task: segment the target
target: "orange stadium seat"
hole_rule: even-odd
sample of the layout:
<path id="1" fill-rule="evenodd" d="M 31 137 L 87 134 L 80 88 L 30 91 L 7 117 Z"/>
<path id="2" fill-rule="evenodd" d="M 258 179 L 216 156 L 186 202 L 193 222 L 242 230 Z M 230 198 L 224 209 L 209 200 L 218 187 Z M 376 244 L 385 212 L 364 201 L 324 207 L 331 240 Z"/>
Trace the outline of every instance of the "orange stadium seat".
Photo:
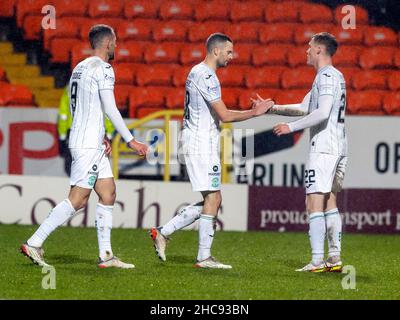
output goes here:
<path id="1" fill-rule="evenodd" d="M 198 63 L 202 61 L 205 55 L 205 48 L 204 44 L 188 44 L 183 46 L 181 51 L 180 54 L 180 62 L 185 65 L 188 64 L 193 65 Z"/>
<path id="2" fill-rule="evenodd" d="M 33 95 L 29 88 L 24 85 L 15 84 L 11 84 L 3 82 L 0 82 L 0 96 L 1 96 L 0 100 L 2 105 L 13 106 L 31 106 L 35 105 L 33 98 Z"/>
<path id="3" fill-rule="evenodd" d="M 267 5 L 265 9 L 265 20 L 270 23 L 283 22 L 285 23 L 290 22 L 299 22 L 299 4 L 287 2 L 281 3 L 272 3 Z"/>
<path id="4" fill-rule="evenodd" d="M 42 15 L 28 15 L 30 16 L 26 16 L 23 22 L 23 27 L 24 39 L 27 40 L 39 40 L 41 36 L 42 32 L 42 28 L 41 25 L 43 17 Z"/>
<path id="5" fill-rule="evenodd" d="M 156 24 L 153 29 L 153 37 L 155 41 L 182 41 L 186 40 L 187 28 L 187 24 L 177 21 L 169 21 L 167 22 L 161 22 Z"/>
<path id="6" fill-rule="evenodd" d="M 301 103 L 303 100 L 305 96 L 309 91 L 311 87 L 310 85 L 307 89 L 284 90 L 280 90 L 275 96 L 275 99 L 274 99 L 277 104 L 290 104 Z"/>
<path id="7" fill-rule="evenodd" d="M 269 65 L 286 65 L 287 59 L 287 51 L 292 46 L 282 44 L 278 45 L 274 44 L 275 45 L 271 45 L 264 47 L 259 47 L 254 50 L 252 57 L 253 64 L 256 66 Z"/>
<path id="8" fill-rule="evenodd" d="M 180 1 L 166 1 L 161 3 L 159 14 L 162 19 L 186 19 L 191 20 L 193 16 L 193 9 L 189 2 L 187 1 L 182 0 Z"/>
<path id="9" fill-rule="evenodd" d="M 164 99 L 164 91 L 166 90 L 161 87 L 137 87 L 130 90 L 129 95 L 129 118 L 135 118 L 139 116 L 138 109 L 145 107 L 159 108 L 163 108 L 165 104 Z M 141 113 L 140 116 L 144 116 Z"/>
<path id="10" fill-rule="evenodd" d="M 185 89 L 186 88 L 183 87 L 179 88 L 172 88 L 168 89 L 165 93 L 165 97 L 166 107 L 170 109 L 183 109 L 184 105 L 185 95 Z"/>
<path id="11" fill-rule="evenodd" d="M 277 23 L 275 24 L 267 24 L 261 27 L 259 33 L 259 42 L 268 44 L 273 42 L 284 43 L 294 43 L 294 33 L 299 24 L 289 23 Z"/>
<path id="12" fill-rule="evenodd" d="M 249 70 L 249 67 L 243 66 L 231 66 L 227 68 L 221 68 L 217 71 L 217 75 L 222 87 L 241 87 L 244 83 L 244 76 L 247 70 Z"/>
<path id="13" fill-rule="evenodd" d="M 96 18 L 103 17 L 121 17 L 121 15 L 123 7 L 123 0 L 93 0 L 89 1 L 88 13 L 90 17 Z"/>
<path id="14" fill-rule="evenodd" d="M 117 33 L 118 40 L 151 40 L 152 36 L 152 20 L 138 19 L 133 21 L 127 21 L 125 20 L 118 24 L 116 31 Z"/>
<path id="15" fill-rule="evenodd" d="M 308 45 L 306 46 L 292 46 L 288 49 L 287 54 L 287 61 L 288 65 L 292 67 L 305 66 L 307 65 L 307 53 L 306 53 L 309 47 Z"/>
<path id="16" fill-rule="evenodd" d="M 310 67 L 300 67 L 298 68 L 285 70 L 282 74 L 281 83 L 283 88 L 288 89 L 292 89 L 311 88 L 311 87 L 316 75 L 314 69 Z"/>
<path id="17" fill-rule="evenodd" d="M 185 86 L 186 81 L 187 77 L 193 66 L 186 66 L 184 67 L 178 67 L 173 71 L 172 80 L 174 86 L 177 87 L 181 87 Z"/>
<path id="18" fill-rule="evenodd" d="M 245 80 L 246 86 L 249 88 L 262 88 L 266 87 L 275 88 L 280 88 L 281 78 L 282 73 L 287 69 L 284 67 L 275 67 L 274 66 L 270 67 L 256 68 L 250 70 L 246 75 Z"/>
<path id="19" fill-rule="evenodd" d="M 332 11 L 328 6 L 320 4 L 305 3 L 301 5 L 300 10 L 300 21 L 306 24 L 315 23 L 332 23 L 333 19 L 333 15 Z"/>
<path id="20" fill-rule="evenodd" d="M 142 45 L 138 43 L 132 42 L 128 42 L 124 43 L 119 43 L 116 48 L 115 51 L 115 58 L 116 62 L 142 62 L 143 60 L 143 52 Z"/>
<path id="21" fill-rule="evenodd" d="M 235 64 L 240 64 L 247 65 L 251 64 L 252 59 L 251 59 L 253 51 L 259 46 L 256 44 L 245 44 L 241 43 L 239 44 L 234 46 L 234 50 L 233 59 L 231 63 Z"/>
<path id="22" fill-rule="evenodd" d="M 400 68 L 400 51 L 398 48 L 394 54 L 393 60 L 394 62 L 395 67 Z"/>
<path id="23" fill-rule="evenodd" d="M 370 46 L 375 46 L 379 45 L 388 46 L 397 46 L 398 44 L 398 40 L 397 33 L 393 30 L 389 28 L 385 27 L 369 26 L 365 28 L 364 37 L 364 41 L 365 45 Z"/>
<path id="24" fill-rule="evenodd" d="M 55 0 L 55 5 L 57 16 L 57 17 L 74 16 L 82 17 L 85 16 L 88 8 L 88 1 L 86 0 L 80 0 L 78 6 L 76 0 Z"/>
<path id="25" fill-rule="evenodd" d="M 331 29 L 331 33 L 335 36 L 340 45 L 362 45 L 363 43 L 365 26 L 359 26 L 358 25 L 356 29 L 344 29 L 340 26 L 336 26 Z"/>
<path id="26" fill-rule="evenodd" d="M 338 50 L 337 51 L 333 57 L 334 65 L 337 66 L 353 66 L 358 65 L 359 61 L 359 57 L 362 49 L 362 47 L 358 46 L 351 46 L 345 45 L 343 46 L 339 46 Z"/>
<path id="27" fill-rule="evenodd" d="M 51 62 L 56 63 L 66 63 L 70 62 L 72 49 L 81 42 L 79 39 L 73 38 L 56 38 L 51 41 L 50 48 L 50 50 L 49 50 L 52 56 L 51 58 Z"/>
<path id="28" fill-rule="evenodd" d="M 182 47 L 182 43 L 169 42 L 171 43 L 168 43 L 153 44 L 146 46 L 144 53 L 144 58 L 147 63 L 179 63 L 179 56 L 180 48 Z"/>
<path id="29" fill-rule="evenodd" d="M 143 118 L 149 115 L 158 111 L 162 111 L 166 109 L 162 107 L 141 107 L 137 109 L 136 113 L 136 117 L 140 119 L 141 118 Z"/>
<path id="30" fill-rule="evenodd" d="M 69 17 L 64 18 L 57 20 L 57 25 L 56 29 L 48 29 L 44 30 L 44 49 L 49 51 L 52 39 L 57 38 L 78 38 L 79 34 L 79 29 L 85 18 Z"/>
<path id="31" fill-rule="evenodd" d="M 222 88 L 222 99 L 229 110 L 230 109 L 239 109 L 239 98 L 240 94 L 244 91 L 243 89 L 235 88 Z"/>
<path id="32" fill-rule="evenodd" d="M 383 102 L 383 109 L 389 114 L 396 115 L 400 115 L 400 92 L 396 91 L 398 92 L 390 92 L 384 95 Z"/>
<path id="33" fill-rule="evenodd" d="M 83 22 L 81 24 L 80 31 L 80 35 L 81 39 L 86 40 L 88 40 L 88 35 L 90 30 L 93 25 L 100 24 L 105 24 L 111 26 L 114 30 L 118 30 L 119 26 L 119 24 L 123 22 L 124 20 L 117 18 L 95 18 L 91 19 L 87 19 Z"/>
<path id="34" fill-rule="evenodd" d="M 358 29 L 358 25 L 363 25 L 368 24 L 368 11 L 362 7 L 361 6 L 351 5 L 351 6 L 355 8 L 356 16 L 356 21 L 357 27 Z M 343 18 L 347 15 L 349 11 L 346 10 L 345 9 L 343 13 L 342 10 L 345 5 L 339 5 L 334 11 L 334 16 L 336 24 L 341 25 Z M 347 19 L 344 20 L 347 21 Z"/>
<path id="35" fill-rule="evenodd" d="M 115 75 L 116 84 L 121 85 L 133 85 L 135 78 L 136 70 L 133 68 L 129 66 L 133 64 L 127 63 L 120 63 L 118 64 L 114 64 L 113 67 Z"/>
<path id="36" fill-rule="evenodd" d="M 47 5 L 51 5 L 55 3 L 49 0 L 26 0 L 22 1 L 18 1 L 16 8 L 17 27 L 22 28 L 24 21 L 25 17 L 29 15 L 41 16 L 42 19 L 43 17 L 41 10 L 42 11 L 43 6 Z"/>
<path id="37" fill-rule="evenodd" d="M 151 18 L 156 19 L 158 15 L 159 7 L 160 6 L 158 1 L 138 0 L 127 0 L 125 1 L 124 12 L 124 16 L 129 19 L 134 18 Z"/>
<path id="38" fill-rule="evenodd" d="M 351 88 L 352 84 L 352 80 L 354 75 L 361 71 L 363 69 L 356 67 L 338 67 L 338 69 L 343 75 L 345 79 L 347 88 Z"/>
<path id="39" fill-rule="evenodd" d="M 194 15 L 196 20 L 200 21 L 211 20 L 226 20 L 229 15 L 229 9 L 227 3 L 223 1 L 217 0 L 210 1 L 202 1 L 197 4 L 196 3 Z"/>
<path id="40" fill-rule="evenodd" d="M 314 34 L 322 32 L 330 32 L 332 27 L 330 24 L 311 24 L 307 25 L 302 25 L 298 27 L 294 33 L 294 39 L 296 44 L 308 44 Z"/>
<path id="41" fill-rule="evenodd" d="M 154 64 L 148 66 L 144 68 L 139 69 L 136 74 L 136 81 L 139 86 L 170 86 L 172 83 L 172 76 L 175 69 L 177 68 L 176 65 L 164 65 Z"/>
<path id="42" fill-rule="evenodd" d="M 374 89 L 380 89 L 384 90 L 387 89 L 387 72 L 382 70 L 362 70 L 353 75 L 352 80 L 352 87 L 357 90 Z"/>
<path id="43" fill-rule="evenodd" d="M 261 23 L 256 23 L 244 22 L 242 23 L 232 24 L 225 29 L 225 31 L 234 42 L 258 42 L 258 32 L 260 28 L 261 28 L 263 24 Z"/>
<path id="44" fill-rule="evenodd" d="M 12 17 L 14 16 L 15 8 L 17 1 L 18 0 L 2 0 L 0 4 L 0 17 Z"/>
<path id="45" fill-rule="evenodd" d="M 393 67 L 393 59 L 396 48 L 392 47 L 374 47 L 363 50 L 360 56 L 360 61 L 359 63 L 361 67 L 365 69 L 384 68 L 389 68 Z"/>
<path id="46" fill-rule="evenodd" d="M 348 94 L 347 105 L 347 109 L 353 114 L 380 115 L 384 113 L 382 108 L 383 96 L 386 91 L 376 90 L 367 90 L 365 91 L 359 91 Z"/>
<path id="47" fill-rule="evenodd" d="M 245 90 L 240 93 L 239 100 L 239 105 L 240 109 L 245 110 L 250 109 L 251 107 L 251 98 L 255 99 L 257 94 L 261 96 L 261 97 L 265 99 L 269 98 L 275 100 L 275 98 L 281 90 L 266 88 L 256 88 L 249 90 Z"/>
<path id="48" fill-rule="evenodd" d="M 230 16 L 231 20 L 235 23 L 243 21 L 249 21 L 253 22 L 257 21 L 262 22 L 264 19 L 263 15 L 264 15 L 265 2 L 257 1 L 248 1 L 244 2 L 234 2 L 230 7 Z"/>
<path id="49" fill-rule="evenodd" d="M 117 106 L 120 111 L 125 112 L 128 110 L 129 102 L 129 94 L 132 89 L 137 87 L 131 86 L 133 85 L 120 84 L 116 84 L 114 90 L 115 98 Z"/>
<path id="50" fill-rule="evenodd" d="M 208 37 L 211 33 L 220 32 L 220 33 L 224 33 L 226 28 L 230 25 L 228 22 L 212 21 L 208 22 L 202 23 L 195 23 L 193 24 L 189 27 L 188 36 L 189 41 L 194 42 L 204 42 Z"/>
<path id="51" fill-rule="evenodd" d="M 387 83 L 390 90 L 395 91 L 400 91 L 400 71 L 393 71 L 388 74 Z"/>

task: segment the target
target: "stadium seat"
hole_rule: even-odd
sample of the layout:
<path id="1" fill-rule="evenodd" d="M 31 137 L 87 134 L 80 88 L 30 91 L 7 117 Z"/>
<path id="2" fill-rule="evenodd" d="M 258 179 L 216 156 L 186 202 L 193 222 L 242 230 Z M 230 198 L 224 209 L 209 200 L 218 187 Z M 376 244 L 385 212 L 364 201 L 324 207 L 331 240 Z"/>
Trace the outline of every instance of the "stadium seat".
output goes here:
<path id="1" fill-rule="evenodd" d="M 365 31 L 364 36 L 364 41 L 365 45 L 370 46 L 380 46 L 378 45 L 387 46 L 397 46 L 398 44 L 398 39 L 397 35 L 395 31 L 391 29 L 386 27 L 368 26 Z"/>
<path id="2" fill-rule="evenodd" d="M 248 88 L 280 88 L 281 78 L 282 73 L 287 69 L 284 67 L 278 67 L 270 66 L 272 67 L 255 68 L 250 70 L 245 76 L 245 83 Z"/>
<path id="3" fill-rule="evenodd" d="M 282 88 L 287 89 L 292 89 L 311 88 L 312 85 L 315 78 L 316 74 L 314 69 L 310 67 L 298 67 L 300 68 L 286 70 L 282 73 L 281 82 Z"/>
<path id="4" fill-rule="evenodd" d="M 14 15 L 17 0 L 2 0 L 0 4 L 0 17 L 13 17 Z"/>
<path id="5" fill-rule="evenodd" d="M 293 67 L 306 66 L 307 64 L 307 51 L 309 47 L 308 45 L 306 46 L 291 46 L 287 51 L 287 62 L 289 66 Z"/>
<path id="6" fill-rule="evenodd" d="M 335 36 L 340 45 L 362 45 L 363 43 L 365 26 L 359 26 L 355 29 L 344 29 L 340 26 L 336 26 L 331 29 L 331 33 Z"/>
<path id="7" fill-rule="evenodd" d="M 400 71 L 391 71 L 393 72 L 389 72 L 387 79 L 387 83 L 390 90 L 395 91 L 400 91 Z"/>
<path id="8" fill-rule="evenodd" d="M 123 85 L 133 85 L 135 78 L 136 72 L 135 68 L 130 67 L 131 64 L 124 63 L 120 63 L 118 64 L 114 64 L 113 67 L 115 75 L 115 78 L 116 84 Z"/>
<path id="9" fill-rule="evenodd" d="M 187 44 L 182 47 L 182 49 L 180 53 L 180 62 L 185 65 L 194 65 L 201 62 L 204 59 L 205 55 L 205 48 L 204 44 Z"/>
<path id="10" fill-rule="evenodd" d="M 250 67 L 242 66 L 231 66 L 227 68 L 221 68 L 217 71 L 217 75 L 222 87 L 239 87 L 243 86 L 244 82 L 244 76 L 249 68 Z"/>
<path id="11" fill-rule="evenodd" d="M 154 65 L 149 65 L 145 68 L 139 69 L 136 74 L 136 81 L 139 86 L 170 86 L 172 83 L 172 77 L 174 70 L 178 67 L 175 65 L 166 65 L 152 64 Z"/>
<path id="12" fill-rule="evenodd" d="M 124 11 L 124 15 L 127 19 L 138 18 L 149 18 L 156 19 L 158 16 L 159 6 L 159 2 L 157 1 L 139 0 L 126 0 L 125 2 Z"/>
<path id="13" fill-rule="evenodd" d="M 118 44 L 115 50 L 115 61 L 118 62 L 136 62 L 138 63 L 143 62 L 143 51 L 142 47 L 139 43 L 131 42 L 125 42 L 127 43 L 122 43 Z"/>
<path id="14" fill-rule="evenodd" d="M 332 27 L 330 24 L 311 24 L 307 25 L 300 25 L 296 30 L 294 33 L 294 37 L 295 43 L 300 45 L 307 44 L 308 44 L 314 34 L 322 32 L 330 32 Z"/>
<path id="15" fill-rule="evenodd" d="M 186 88 L 183 87 L 179 88 L 171 88 L 165 91 L 165 97 L 166 107 L 170 109 L 183 109 L 184 105 L 185 97 L 185 89 Z"/>
<path id="16" fill-rule="evenodd" d="M 361 68 L 355 67 L 339 67 L 338 69 L 343 75 L 344 76 L 347 88 L 351 88 L 352 86 L 352 82 L 353 76 L 362 70 Z"/>
<path id="17" fill-rule="evenodd" d="M 186 80 L 190 71 L 191 71 L 192 67 L 193 66 L 186 66 L 184 67 L 177 67 L 173 72 L 172 81 L 174 86 L 177 87 L 181 87 L 185 86 Z"/>
<path id="18" fill-rule="evenodd" d="M 80 24 L 83 23 L 82 19 L 75 17 L 65 17 L 57 20 L 57 25 L 56 29 L 44 29 L 44 50 L 50 50 L 50 44 L 53 38 L 76 38 L 79 36 L 79 32 Z"/>
<path id="19" fill-rule="evenodd" d="M 80 36 L 82 40 L 84 40 L 88 41 L 88 35 L 90 30 L 93 25 L 98 24 L 105 24 L 111 26 L 114 30 L 118 30 L 119 28 L 119 24 L 123 22 L 124 20 L 117 18 L 109 18 L 105 17 L 107 18 L 99 18 L 87 19 L 83 22 L 82 22 L 80 30 Z"/>
<path id="20" fill-rule="evenodd" d="M 193 17 L 193 9 L 189 2 L 187 1 L 182 0 L 180 1 L 168 1 L 162 2 L 161 6 L 160 7 L 159 16 L 163 19 L 168 20 L 173 19 L 175 20 L 180 19 L 191 20 Z"/>
<path id="21" fill-rule="evenodd" d="M 165 108 L 159 107 L 139 107 L 136 111 L 136 118 L 140 119 L 152 114 L 153 113 L 160 111 L 166 110 Z"/>
<path id="22" fill-rule="evenodd" d="M 361 6 L 351 5 L 351 6 L 355 8 L 356 16 L 356 23 L 358 29 L 358 25 L 363 25 L 368 24 L 368 11 L 362 7 Z M 342 23 L 343 18 L 349 13 L 346 9 L 342 14 L 343 7 L 346 5 L 339 5 L 334 11 L 334 15 L 335 21 L 337 25 L 341 25 Z M 347 19 L 345 19 L 346 23 Z"/>
<path id="23" fill-rule="evenodd" d="M 215 33 L 217 32 L 224 33 L 226 28 L 230 25 L 228 22 L 210 21 L 212 22 L 196 23 L 193 24 L 189 27 L 188 36 L 189 41 L 194 42 L 203 42 L 208 38 L 211 33 Z"/>
<path id="24" fill-rule="evenodd" d="M 264 12 L 265 2 L 257 1 L 248 1 L 244 2 L 233 2 L 230 7 L 230 18 L 234 24 L 242 21 L 257 22 L 255 21 L 262 22 L 264 19 Z"/>
<path id="25" fill-rule="evenodd" d="M 395 47 L 378 47 L 380 46 L 371 48 L 364 49 L 361 54 L 359 63 L 361 67 L 365 69 L 386 68 L 393 68 L 393 60 L 395 51 Z"/>
<path id="26" fill-rule="evenodd" d="M 134 21 L 127 21 L 125 20 L 118 24 L 116 31 L 117 32 L 118 40 L 152 40 L 152 21 L 147 20 L 143 19 L 138 19 Z"/>
<path id="27" fill-rule="evenodd" d="M 265 20 L 269 23 L 284 22 L 282 23 L 295 22 L 299 22 L 299 5 L 295 3 L 285 2 L 281 3 L 272 3 L 267 5 L 265 9 Z"/>
<path id="28" fill-rule="evenodd" d="M 360 53 L 362 49 L 362 47 L 358 46 L 354 46 L 342 45 L 344 46 L 339 46 L 339 47 L 333 58 L 334 65 L 339 67 L 344 66 L 349 67 L 358 65 Z"/>
<path id="29" fill-rule="evenodd" d="M 115 97 L 117 106 L 120 111 L 124 113 L 126 113 L 128 109 L 129 103 L 129 94 L 131 89 L 135 88 L 135 87 L 131 85 L 122 84 L 116 84 L 114 90 Z"/>
<path id="30" fill-rule="evenodd" d="M 220 0 L 214 0 L 210 1 L 202 1 L 197 4 L 196 5 L 194 12 L 195 19 L 199 21 L 212 20 L 226 20 L 229 15 L 229 9 L 227 4 L 228 3 Z"/>
<path id="31" fill-rule="evenodd" d="M 316 23 L 332 23 L 333 19 L 333 15 L 332 11 L 328 6 L 320 4 L 310 3 L 305 3 L 300 6 L 299 18 L 300 16 L 300 21 L 305 24 Z"/>
<path id="32" fill-rule="evenodd" d="M 23 27 L 24 39 L 27 40 L 37 40 L 41 39 L 42 29 L 41 25 L 43 17 L 42 15 L 28 15 L 30 16 L 26 16 L 23 22 Z"/>
<path id="33" fill-rule="evenodd" d="M 393 115 L 400 115 L 400 92 L 396 91 L 398 92 L 390 92 L 385 94 L 383 100 L 383 108 L 388 114 Z"/>
<path id="34" fill-rule="evenodd" d="M 182 41 L 186 40 L 187 30 L 187 24 L 177 21 L 169 21 L 167 22 L 161 22 L 156 24 L 153 28 L 153 37 L 156 42 L 162 41 Z"/>
<path id="35" fill-rule="evenodd" d="M 7 77 L 6 75 L 6 71 L 0 66 L 0 81 L 6 81 Z"/>
<path id="36" fill-rule="evenodd" d="M 264 47 L 264 46 L 256 48 L 253 52 L 252 59 L 254 66 L 271 65 L 286 65 L 287 57 L 287 51 L 292 46 L 282 44 L 278 45 L 274 44 L 275 45 L 271 45 Z"/>
<path id="37" fill-rule="evenodd" d="M 347 109 L 353 114 L 378 115 L 384 114 L 384 110 L 382 108 L 384 91 L 378 90 L 367 90 L 365 91 L 361 91 L 353 92 L 353 94 L 348 94 L 347 105 Z"/>
<path id="38" fill-rule="evenodd" d="M 1 105 L 14 106 L 31 106 L 35 105 L 33 98 L 33 94 L 32 93 L 27 86 L 18 84 L 11 84 L 3 82 L 0 82 L 0 94 L 2 102 Z"/>
<path id="39" fill-rule="evenodd" d="M 400 49 L 397 49 L 394 54 L 393 60 L 394 64 L 395 67 L 400 68 Z"/>
<path id="40" fill-rule="evenodd" d="M 182 47 L 182 43 L 176 43 L 170 42 L 172 43 L 164 43 L 148 45 L 145 49 L 144 56 L 146 63 L 179 63 L 179 56 L 180 48 Z"/>
<path id="41" fill-rule="evenodd" d="M 277 104 L 290 104 L 301 103 L 303 100 L 305 96 L 309 91 L 311 87 L 310 85 L 307 89 L 286 90 L 281 90 L 277 92 L 274 99 Z"/>
<path id="42" fill-rule="evenodd" d="M 275 24 L 267 24 L 261 27 L 259 31 L 259 41 L 262 43 L 269 44 L 274 42 L 281 43 L 294 43 L 294 31 L 300 24 L 288 23 L 277 23 Z"/>
<path id="43" fill-rule="evenodd" d="M 54 0 L 54 4 L 56 9 L 57 17 L 73 16 L 77 17 L 81 17 L 85 16 L 88 8 L 88 1 L 86 0 L 80 0 L 78 6 L 76 0 Z"/>
<path id="44" fill-rule="evenodd" d="M 129 93 L 129 117 L 132 118 L 138 117 L 138 109 L 143 107 L 162 108 L 165 106 L 164 99 L 164 93 L 166 89 L 161 87 L 136 87 L 138 88 L 131 89 Z"/>
<path id="45" fill-rule="evenodd" d="M 122 16 L 121 15 L 123 7 L 123 0 L 90 0 L 89 3 L 88 12 L 89 16 L 94 18 L 109 17 L 113 17 L 117 18 Z"/>
<path id="46" fill-rule="evenodd" d="M 382 70 L 362 70 L 353 75 L 352 80 L 352 87 L 357 90 L 374 89 L 379 89 L 383 90 L 387 89 L 387 72 Z"/>
<path id="47" fill-rule="evenodd" d="M 243 89 L 235 88 L 226 88 L 222 87 L 222 99 L 228 109 L 240 109 L 239 101 L 239 97 L 242 92 L 244 92 L 244 90 Z"/>
<path id="48" fill-rule="evenodd" d="M 239 96 L 239 108 L 243 110 L 246 110 L 251 108 L 251 98 L 255 99 L 257 98 L 257 94 L 261 96 L 262 98 L 267 99 L 269 98 L 275 100 L 277 95 L 280 91 L 281 90 L 262 88 L 254 88 L 254 89 L 242 91 Z"/>
<path id="49" fill-rule="evenodd" d="M 51 41 L 50 47 L 51 59 L 52 64 L 53 63 L 70 63 L 72 49 L 77 45 L 81 43 L 82 42 L 78 39 L 74 38 L 56 38 Z"/>
<path id="50" fill-rule="evenodd" d="M 43 7 L 43 6 L 48 5 L 50 1 L 48 0 L 26 0 L 22 1 L 18 1 L 17 6 L 16 4 L 16 9 L 17 27 L 22 28 L 24 21 L 25 17 L 31 15 L 39 16 L 40 15 L 42 19 L 44 17 L 43 16 L 41 12 Z"/>
<path id="51" fill-rule="evenodd" d="M 233 59 L 231 63 L 235 65 L 250 65 L 252 62 L 252 55 L 253 51 L 259 46 L 256 44 L 247 44 L 241 43 L 235 46 L 234 45 L 234 50 Z"/>
<path id="52" fill-rule="evenodd" d="M 235 44 L 236 42 L 257 43 L 258 41 L 258 32 L 260 28 L 261 28 L 263 24 L 262 23 L 258 23 L 242 22 L 244 23 L 240 23 L 232 24 L 224 29 L 227 35 L 228 34 Z"/>

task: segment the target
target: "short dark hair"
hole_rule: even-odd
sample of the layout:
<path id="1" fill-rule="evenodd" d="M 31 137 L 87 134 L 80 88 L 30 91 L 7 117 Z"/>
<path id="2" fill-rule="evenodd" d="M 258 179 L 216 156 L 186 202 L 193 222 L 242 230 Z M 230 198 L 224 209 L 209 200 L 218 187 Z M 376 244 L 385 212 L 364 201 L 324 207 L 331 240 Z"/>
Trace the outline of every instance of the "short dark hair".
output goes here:
<path id="1" fill-rule="evenodd" d="M 223 43 L 228 42 L 226 41 L 233 43 L 232 39 L 228 36 L 224 34 L 220 33 L 214 33 L 210 35 L 206 41 L 206 48 L 208 53 L 211 53 L 214 48 L 220 44 Z"/>
<path id="2" fill-rule="evenodd" d="M 313 35 L 312 39 L 313 39 L 315 43 L 320 44 L 325 46 L 326 48 L 327 53 L 332 57 L 336 52 L 338 47 L 338 43 L 335 37 L 331 34 L 327 32 L 323 32 Z"/>
<path id="3" fill-rule="evenodd" d="M 112 37 L 114 33 L 114 32 L 113 28 L 107 25 L 103 24 L 99 24 L 92 26 L 89 32 L 89 39 L 92 49 L 93 49 L 97 48 L 105 37 Z"/>

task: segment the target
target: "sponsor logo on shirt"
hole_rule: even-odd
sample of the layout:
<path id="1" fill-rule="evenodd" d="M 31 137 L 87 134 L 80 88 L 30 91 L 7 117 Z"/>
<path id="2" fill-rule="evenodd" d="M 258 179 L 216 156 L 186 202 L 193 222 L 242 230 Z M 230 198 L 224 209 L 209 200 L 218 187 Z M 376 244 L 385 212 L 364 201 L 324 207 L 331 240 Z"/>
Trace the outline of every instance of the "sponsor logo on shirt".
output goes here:
<path id="1" fill-rule="evenodd" d="M 219 180 L 218 178 L 214 178 L 210 181 L 212 182 L 212 186 L 213 188 L 217 188 L 219 185 Z"/>
<path id="2" fill-rule="evenodd" d="M 89 186 L 94 186 L 95 183 L 97 179 L 97 175 L 93 175 L 89 177 L 88 182 Z"/>

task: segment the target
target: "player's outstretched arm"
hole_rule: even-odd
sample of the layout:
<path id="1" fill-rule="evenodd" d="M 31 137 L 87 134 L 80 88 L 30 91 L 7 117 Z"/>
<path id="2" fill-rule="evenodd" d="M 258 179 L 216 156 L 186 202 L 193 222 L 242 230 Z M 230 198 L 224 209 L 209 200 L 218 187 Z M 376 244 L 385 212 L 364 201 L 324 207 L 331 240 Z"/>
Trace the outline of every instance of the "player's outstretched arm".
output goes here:
<path id="1" fill-rule="evenodd" d="M 100 97 L 104 111 L 114 126 L 115 129 L 120 133 L 122 137 L 127 143 L 130 148 L 137 150 L 140 155 L 144 155 L 147 153 L 148 147 L 144 144 L 138 141 L 136 141 L 127 127 L 120 113 L 117 108 L 114 96 L 113 90 L 100 90 Z"/>
<path id="2" fill-rule="evenodd" d="M 222 122 L 235 122 L 242 121 L 265 114 L 273 105 L 273 101 L 269 100 L 270 101 L 265 101 L 256 105 L 253 105 L 253 109 L 242 111 L 231 110 L 227 108 L 225 104 L 222 100 L 218 100 L 218 101 L 210 103 L 212 107 L 217 114 L 219 118 Z"/>
<path id="3" fill-rule="evenodd" d="M 272 108 L 271 107 L 267 113 L 272 114 L 287 116 L 304 116 L 308 114 L 310 98 L 311 94 L 310 92 L 304 97 L 302 102 L 297 104 L 291 104 L 281 105 L 275 104 Z M 266 100 L 262 98 L 258 95 L 257 94 L 257 99 L 252 99 L 252 103 L 256 103 L 260 101 L 264 101 Z"/>
<path id="4" fill-rule="evenodd" d="M 328 119 L 333 105 L 333 96 L 329 95 L 321 95 L 318 100 L 318 104 L 319 108 L 314 111 L 310 113 L 306 116 L 296 121 L 289 123 L 281 123 L 276 125 L 273 129 L 274 133 L 278 135 L 278 136 L 286 134 L 297 131 L 314 126 Z"/>

